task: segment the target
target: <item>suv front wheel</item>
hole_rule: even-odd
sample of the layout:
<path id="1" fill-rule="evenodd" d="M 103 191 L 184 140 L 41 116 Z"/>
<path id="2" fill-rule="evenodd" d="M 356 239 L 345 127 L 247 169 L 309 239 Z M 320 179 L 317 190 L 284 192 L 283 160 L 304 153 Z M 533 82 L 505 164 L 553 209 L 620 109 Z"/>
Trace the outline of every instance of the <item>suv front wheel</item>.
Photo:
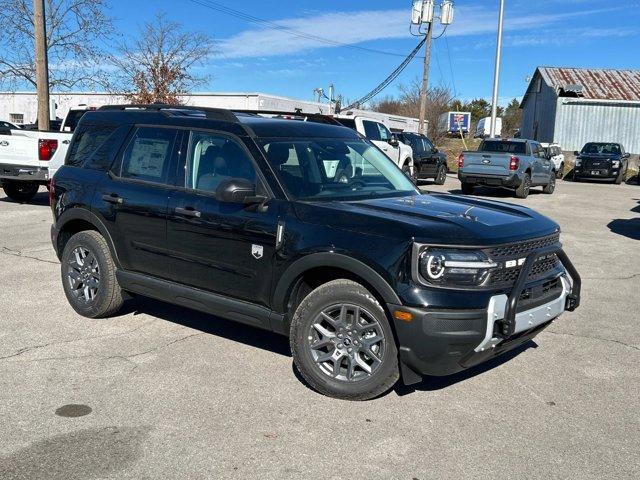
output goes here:
<path id="1" fill-rule="evenodd" d="M 294 361 L 298 370 L 311 387 L 325 395 L 348 400 L 367 400 L 385 393 L 398 381 L 399 374 L 396 344 L 385 312 L 380 304 L 370 292 L 358 283 L 344 279 L 329 282 L 315 289 L 300 303 L 292 319 L 290 341 Z"/>
<path id="2" fill-rule="evenodd" d="M 62 281 L 65 294 L 73 309 L 81 315 L 90 318 L 102 318 L 111 316 L 121 308 L 124 302 L 122 292 L 116 278 L 116 268 L 112 258 L 106 241 L 101 234 L 95 231 L 83 231 L 72 236 L 65 246 L 61 261 L 61 269 Z"/>

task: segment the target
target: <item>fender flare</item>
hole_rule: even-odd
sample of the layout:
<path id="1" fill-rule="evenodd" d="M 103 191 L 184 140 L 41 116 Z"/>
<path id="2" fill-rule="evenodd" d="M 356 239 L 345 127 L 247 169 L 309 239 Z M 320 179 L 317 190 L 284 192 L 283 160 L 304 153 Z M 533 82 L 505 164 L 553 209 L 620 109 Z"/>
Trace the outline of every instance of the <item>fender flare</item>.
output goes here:
<path id="1" fill-rule="evenodd" d="M 398 305 L 402 303 L 397 294 L 385 279 L 373 269 L 357 259 L 341 254 L 326 252 L 321 252 L 308 255 L 297 260 L 290 265 L 280 277 L 274 291 L 272 298 L 272 307 L 275 312 L 286 313 L 288 296 L 297 278 L 309 270 L 319 267 L 333 267 L 345 270 L 365 280 L 375 291 L 386 303 Z"/>
<path id="2" fill-rule="evenodd" d="M 94 226 L 99 233 L 104 237 L 108 245 L 114 262 L 119 269 L 121 266 L 112 237 L 109 231 L 102 220 L 92 212 L 83 208 L 69 208 L 59 216 L 56 222 L 56 227 L 58 232 L 62 232 L 65 228 L 66 225 L 75 220 L 82 220 Z M 62 252 L 57 253 L 61 256 Z M 57 252 L 57 244 L 55 248 Z"/>

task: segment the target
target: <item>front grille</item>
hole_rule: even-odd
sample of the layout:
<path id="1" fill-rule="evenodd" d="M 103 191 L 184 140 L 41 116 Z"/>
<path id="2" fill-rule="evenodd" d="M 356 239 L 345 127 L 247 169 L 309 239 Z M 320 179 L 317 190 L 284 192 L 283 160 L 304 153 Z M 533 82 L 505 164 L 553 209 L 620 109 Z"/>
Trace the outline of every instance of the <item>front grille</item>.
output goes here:
<path id="1" fill-rule="evenodd" d="M 507 245 L 491 248 L 486 251 L 490 259 L 499 263 L 502 263 L 508 260 L 518 260 L 524 258 L 531 253 L 539 249 L 554 245 L 559 243 L 559 234 L 555 234 L 550 236 L 516 244 Z M 540 257 L 533 265 L 529 273 L 527 281 L 536 281 L 552 275 L 561 269 L 561 263 L 556 254 L 551 254 Z M 487 284 L 492 287 L 512 287 L 518 278 L 523 266 L 518 266 L 511 268 L 504 267 L 492 271 Z"/>
<path id="2" fill-rule="evenodd" d="M 488 250 L 487 253 L 492 260 L 500 260 L 506 258 L 515 259 L 524 257 L 535 250 L 553 245 L 559 242 L 560 234 L 555 234 L 549 236 L 536 239 L 530 241 L 495 247 Z"/>

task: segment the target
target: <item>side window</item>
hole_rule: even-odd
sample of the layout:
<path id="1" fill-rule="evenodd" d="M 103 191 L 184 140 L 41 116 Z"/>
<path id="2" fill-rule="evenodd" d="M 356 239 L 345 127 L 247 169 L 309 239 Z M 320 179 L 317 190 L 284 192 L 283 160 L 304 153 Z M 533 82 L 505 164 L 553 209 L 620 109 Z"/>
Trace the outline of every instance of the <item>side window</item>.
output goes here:
<path id="1" fill-rule="evenodd" d="M 151 127 L 139 127 L 129 143 L 123 157 L 121 172 L 121 177 L 160 183 L 166 183 L 172 154 L 177 134 L 177 130 Z"/>
<path id="2" fill-rule="evenodd" d="M 109 141 L 116 129 L 116 126 L 106 125 L 85 125 L 77 130 L 69 151 L 68 155 L 65 160 L 65 165 L 76 166 L 86 165 L 90 168 L 106 169 L 110 166 L 112 150 L 118 146 Z M 96 165 L 92 160 L 101 150 L 102 161 L 98 161 Z M 110 143 L 111 148 L 107 148 L 105 153 L 105 143 Z M 105 156 L 108 156 L 108 160 L 105 160 Z M 104 165 L 107 161 L 110 165 Z"/>
<path id="3" fill-rule="evenodd" d="M 430 153 L 431 152 L 434 150 L 434 147 L 430 140 L 426 138 L 424 138 L 425 150 Z"/>
<path id="4" fill-rule="evenodd" d="M 214 192 L 223 181 L 231 179 L 243 179 L 255 184 L 256 180 L 255 168 L 248 154 L 234 141 L 218 134 L 205 132 L 192 132 L 187 157 L 185 184 L 186 188 L 195 189 L 207 192 Z"/>
<path id="5" fill-rule="evenodd" d="M 391 133 L 387 128 L 385 125 L 379 123 L 377 124 L 380 134 L 380 140 L 385 141 L 387 141 L 391 139 Z"/>
<path id="6" fill-rule="evenodd" d="M 380 131 L 377 123 L 371 121 L 363 120 L 363 124 L 365 131 L 365 137 L 370 140 L 375 141 L 383 140 L 380 135 Z"/>

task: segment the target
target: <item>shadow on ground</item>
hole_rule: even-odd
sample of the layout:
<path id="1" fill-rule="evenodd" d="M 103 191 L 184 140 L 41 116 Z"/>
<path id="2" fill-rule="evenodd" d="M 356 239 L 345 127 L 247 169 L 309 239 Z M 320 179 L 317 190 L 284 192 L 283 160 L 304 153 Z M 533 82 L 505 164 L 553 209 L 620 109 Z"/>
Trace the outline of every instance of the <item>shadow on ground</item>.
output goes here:
<path id="1" fill-rule="evenodd" d="M 267 331 L 186 308 L 139 296 L 128 302 L 120 315 L 132 313 L 135 315 L 143 313 L 164 320 L 200 331 L 209 334 L 214 335 L 257 348 L 270 351 L 283 356 L 291 356 L 287 337 Z"/>
<path id="2" fill-rule="evenodd" d="M 611 232 L 635 240 L 640 240 L 640 218 L 635 218 L 631 219 L 618 219 L 614 220 L 607 225 Z"/>

